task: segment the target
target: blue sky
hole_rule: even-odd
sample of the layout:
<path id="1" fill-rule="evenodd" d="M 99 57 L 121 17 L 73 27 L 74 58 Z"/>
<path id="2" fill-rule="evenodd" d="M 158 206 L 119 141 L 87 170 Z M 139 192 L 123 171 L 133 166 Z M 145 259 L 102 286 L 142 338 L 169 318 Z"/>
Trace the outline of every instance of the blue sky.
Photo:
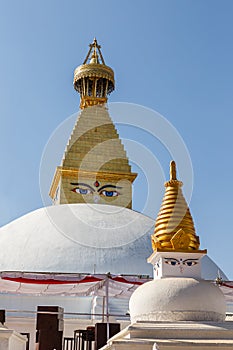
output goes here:
<path id="1" fill-rule="evenodd" d="M 231 260 L 233 239 L 231 220 L 233 209 L 232 199 L 233 195 L 232 183 L 233 165 L 232 161 L 233 99 L 233 1 L 200 0 L 94 1 L 38 1 L 10 0 L 0 2 L 0 41 L 1 45 L 0 66 L 1 169 L 0 188 L 0 225 L 4 224 L 30 211 L 42 206 L 39 184 L 39 169 L 42 152 L 51 134 L 59 124 L 78 110 L 79 97 L 72 87 L 73 69 L 81 64 L 87 52 L 88 46 L 95 35 L 101 45 L 106 63 L 114 69 L 116 77 L 116 90 L 110 97 L 110 102 L 127 102 L 139 104 L 156 110 L 169 120 L 182 136 L 191 156 L 194 174 L 193 196 L 190 204 L 197 232 L 201 239 L 202 248 L 208 248 L 208 253 L 232 280 L 233 272 Z M 167 176 L 169 156 L 157 145 L 153 150 Z M 135 209 L 140 209 L 140 195 L 143 191 L 139 183 L 135 204 Z M 119 129 L 122 137 L 128 137 L 127 130 Z M 161 202 L 162 191 L 156 200 Z"/>

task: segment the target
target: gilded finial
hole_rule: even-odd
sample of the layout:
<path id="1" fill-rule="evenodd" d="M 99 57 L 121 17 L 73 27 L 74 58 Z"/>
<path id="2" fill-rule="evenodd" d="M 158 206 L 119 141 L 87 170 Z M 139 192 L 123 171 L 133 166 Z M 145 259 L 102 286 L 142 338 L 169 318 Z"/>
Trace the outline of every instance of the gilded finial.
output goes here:
<path id="1" fill-rule="evenodd" d="M 170 161 L 170 180 L 165 183 L 165 193 L 159 213 L 156 220 L 154 233 L 152 236 L 152 248 L 156 251 L 197 251 L 199 248 L 199 237 L 196 235 L 193 220 L 190 211 L 183 195 L 181 187 L 183 182 L 177 180 L 176 169 L 176 165 L 175 161 Z"/>
<path id="2" fill-rule="evenodd" d="M 98 64 L 99 63 L 98 56 L 96 52 L 96 50 L 94 50 L 90 61 L 90 64 Z"/>
<path id="3" fill-rule="evenodd" d="M 88 60 L 89 59 L 93 57 L 93 54 L 95 58 L 96 56 L 99 64 L 99 58 L 100 56 L 101 64 L 105 65 L 104 59 L 102 55 L 101 49 L 101 45 L 99 45 L 96 38 L 94 38 L 93 43 L 89 44 L 89 50 L 87 55 L 83 63 L 83 65 L 87 64 Z M 91 55 L 92 51 L 93 53 L 91 57 Z"/>
<path id="4" fill-rule="evenodd" d="M 176 175 L 176 164 L 174 160 L 173 159 L 170 163 L 170 180 L 177 180 Z"/>
<path id="5" fill-rule="evenodd" d="M 176 164 L 174 160 L 173 159 L 170 163 L 170 180 L 165 183 L 165 187 L 174 186 L 178 187 L 182 187 L 183 183 L 181 181 L 177 180 L 177 177 Z"/>
<path id="6" fill-rule="evenodd" d="M 89 44 L 89 50 L 85 59 L 82 65 L 76 68 L 74 75 L 74 89 L 80 93 L 80 108 L 85 108 L 89 106 L 97 105 L 104 105 L 107 101 L 107 97 L 114 89 L 115 82 L 114 79 L 114 73 L 112 69 L 106 65 L 101 51 L 101 47 L 98 43 L 96 38 L 94 38 L 93 43 Z"/>

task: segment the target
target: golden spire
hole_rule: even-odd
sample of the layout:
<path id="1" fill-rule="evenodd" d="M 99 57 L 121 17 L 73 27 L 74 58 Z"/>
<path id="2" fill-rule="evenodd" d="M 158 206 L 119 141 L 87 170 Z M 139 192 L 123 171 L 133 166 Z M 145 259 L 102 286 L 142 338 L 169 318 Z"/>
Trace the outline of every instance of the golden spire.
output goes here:
<path id="1" fill-rule="evenodd" d="M 95 105 L 99 104 L 104 105 L 107 101 L 107 97 L 114 89 L 115 82 L 114 79 L 114 72 L 110 67 L 106 66 L 101 52 L 101 46 L 97 42 L 95 37 L 93 43 L 89 45 L 89 50 L 87 55 L 82 65 L 76 68 L 74 74 L 74 89 L 80 93 L 80 108 L 82 109 L 86 107 Z"/>
<path id="2" fill-rule="evenodd" d="M 170 166 L 170 180 L 165 183 L 165 193 L 159 213 L 155 223 L 155 228 L 154 233 L 152 236 L 152 247 L 154 251 L 197 251 L 199 248 L 199 237 L 196 235 L 193 220 L 189 209 L 181 190 L 182 182 L 177 180 L 176 175 L 176 165 L 174 161 L 171 161 Z"/>

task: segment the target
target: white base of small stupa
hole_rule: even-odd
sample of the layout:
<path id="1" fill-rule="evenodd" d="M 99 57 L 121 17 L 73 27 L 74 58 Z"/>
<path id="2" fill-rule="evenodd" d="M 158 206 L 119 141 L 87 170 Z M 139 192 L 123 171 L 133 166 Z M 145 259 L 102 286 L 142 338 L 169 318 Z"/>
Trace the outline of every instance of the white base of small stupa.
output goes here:
<path id="1" fill-rule="evenodd" d="M 143 322 L 133 323 L 108 341 L 108 344 L 100 350 L 176 350 L 185 349 L 192 350 L 197 349 L 210 350 L 215 349 L 228 350 L 233 348 L 233 322 L 213 323 L 215 322 L 186 322 Z"/>

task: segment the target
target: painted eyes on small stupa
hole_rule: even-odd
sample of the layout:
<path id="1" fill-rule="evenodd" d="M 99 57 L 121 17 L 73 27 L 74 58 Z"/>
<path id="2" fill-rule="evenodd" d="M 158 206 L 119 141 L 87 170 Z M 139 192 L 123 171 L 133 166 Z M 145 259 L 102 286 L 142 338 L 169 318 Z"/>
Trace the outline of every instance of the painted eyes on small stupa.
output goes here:
<path id="1" fill-rule="evenodd" d="M 198 264 L 198 260 L 196 259 L 190 259 L 182 260 L 174 259 L 170 258 L 172 259 L 167 258 L 166 260 L 165 258 L 165 263 L 169 265 L 174 266 L 183 265 L 188 266 L 190 267 L 195 265 Z"/>
<path id="2" fill-rule="evenodd" d="M 177 260 L 170 259 L 172 260 L 168 259 L 170 260 L 165 260 L 165 263 L 169 265 L 176 266 L 174 265 L 178 265 L 181 263 Z"/>
<path id="3" fill-rule="evenodd" d="M 197 264 L 199 262 L 195 261 L 191 260 L 192 261 L 184 261 L 183 264 L 189 266 L 193 266 Z"/>

